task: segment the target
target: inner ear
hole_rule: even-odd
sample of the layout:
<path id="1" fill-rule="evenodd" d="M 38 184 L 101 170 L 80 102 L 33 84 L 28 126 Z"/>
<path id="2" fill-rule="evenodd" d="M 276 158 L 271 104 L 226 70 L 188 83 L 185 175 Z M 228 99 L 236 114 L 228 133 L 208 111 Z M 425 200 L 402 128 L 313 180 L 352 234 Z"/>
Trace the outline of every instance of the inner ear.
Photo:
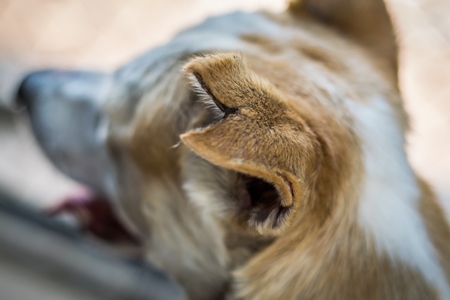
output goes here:
<path id="1" fill-rule="evenodd" d="M 249 129 L 250 121 L 236 114 L 218 122 L 206 128 L 194 130 L 181 135 L 182 142 L 196 154 L 213 164 L 238 173 L 235 195 L 236 207 L 236 215 L 234 219 L 241 224 L 266 235 L 276 235 L 289 227 L 302 199 L 302 179 L 282 167 L 282 157 L 277 157 L 266 148 L 274 140 L 259 128 Z M 259 136 L 252 136 L 248 134 L 248 130 L 256 132 Z M 260 142 L 258 150 L 250 142 Z M 270 161 L 276 162 L 278 158 L 278 165 L 272 165 Z M 268 142 L 267 146 L 263 142 Z"/>
<path id="2" fill-rule="evenodd" d="M 274 184 L 263 179 L 245 174 L 238 173 L 238 179 L 239 183 L 237 188 L 238 192 L 236 199 L 239 203 L 239 213 L 245 216 L 245 222 L 252 227 L 261 233 L 269 231 L 274 232 L 279 231 L 282 227 L 287 225 L 289 215 L 294 208 L 292 204 L 288 205 L 283 205 L 283 196 Z M 290 188 L 291 184 L 288 184 L 291 193 L 291 197 L 294 198 L 295 196 Z"/>

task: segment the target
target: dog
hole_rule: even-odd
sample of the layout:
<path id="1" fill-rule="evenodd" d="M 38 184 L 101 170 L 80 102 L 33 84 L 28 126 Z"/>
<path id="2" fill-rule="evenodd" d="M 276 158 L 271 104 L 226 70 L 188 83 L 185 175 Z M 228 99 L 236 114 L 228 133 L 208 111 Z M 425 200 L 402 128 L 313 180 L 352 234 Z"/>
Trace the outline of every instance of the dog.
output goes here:
<path id="1" fill-rule="evenodd" d="M 412 170 L 404 150 L 408 120 L 398 86 L 398 49 L 394 27 L 385 4 L 380 0 L 292 0 L 284 13 L 233 13 L 208 19 L 201 24 L 180 33 L 168 44 L 152 50 L 111 74 L 98 72 L 49 70 L 33 73 L 24 79 L 18 93 L 19 102 L 27 107 L 35 135 L 47 155 L 61 171 L 91 188 L 92 198 L 104 197 L 129 234 L 141 242 L 144 259 L 168 273 L 182 285 L 191 299 L 450 299 L 450 228 L 430 187 Z"/>

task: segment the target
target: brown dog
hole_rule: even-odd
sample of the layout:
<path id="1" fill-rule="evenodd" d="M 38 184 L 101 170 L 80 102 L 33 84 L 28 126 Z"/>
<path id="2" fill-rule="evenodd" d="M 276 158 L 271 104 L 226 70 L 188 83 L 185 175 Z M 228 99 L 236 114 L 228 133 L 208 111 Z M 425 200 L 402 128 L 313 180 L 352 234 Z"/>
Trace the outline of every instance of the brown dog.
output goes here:
<path id="1" fill-rule="evenodd" d="M 58 167 L 111 200 L 122 219 L 141 239 L 145 246 L 145 258 L 171 275 L 183 285 L 192 299 L 450 299 L 450 229 L 429 187 L 413 173 L 404 150 L 405 134 L 408 124 L 397 82 L 397 48 L 393 28 L 384 3 L 380 0 L 305 0 L 292 2 L 285 13 L 237 13 L 213 18 L 180 34 L 168 44 L 152 51 L 112 74 L 49 71 L 32 74 L 21 84 L 20 97 L 29 109 L 34 129 L 43 147 Z"/>

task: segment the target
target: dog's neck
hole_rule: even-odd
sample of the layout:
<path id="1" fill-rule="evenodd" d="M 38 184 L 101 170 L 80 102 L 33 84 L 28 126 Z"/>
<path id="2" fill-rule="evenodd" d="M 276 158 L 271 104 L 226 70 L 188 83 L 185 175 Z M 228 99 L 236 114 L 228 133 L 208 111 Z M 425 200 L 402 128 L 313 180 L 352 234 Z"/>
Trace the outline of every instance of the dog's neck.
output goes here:
<path id="1" fill-rule="evenodd" d="M 267 79 L 292 100 L 292 110 L 297 110 L 316 134 L 321 146 L 317 154 L 319 158 L 316 173 L 310 177 L 308 199 L 292 226 L 261 252 L 251 257 L 245 267 L 235 273 L 237 285 L 245 283 L 240 291 L 242 297 L 258 298 L 258 287 L 271 287 L 274 296 L 284 289 L 287 298 L 302 294 L 320 297 L 325 291 L 331 293 L 340 285 L 349 285 L 345 280 L 353 281 L 355 286 L 374 287 L 374 296 L 381 276 L 396 284 L 415 285 L 425 298 L 435 294 L 431 284 L 445 297 L 449 297 L 447 285 L 419 209 L 422 195 L 415 176 L 406 159 L 403 137 L 407 124 L 398 90 L 390 72 L 376 58 L 346 41 L 343 45 L 325 30 L 322 35 L 334 43 L 327 44 L 313 43 L 309 36 L 305 43 L 300 35 L 298 51 L 286 51 L 283 45 L 284 40 L 264 39 L 257 35 L 243 36 L 241 41 L 249 50 L 244 53 L 255 73 Z M 194 222 L 188 219 L 178 219 L 180 229 L 198 223 L 195 229 L 206 234 L 212 242 L 222 239 L 216 255 L 226 257 L 219 267 L 224 269 L 217 273 L 219 280 L 227 280 L 227 267 L 236 265 L 231 260 L 235 259 L 225 241 L 232 232 L 217 219 L 206 216 L 211 223 Z M 166 107 L 161 101 L 158 111 L 152 106 L 155 116 L 164 115 L 169 122 L 156 128 L 171 128 L 172 145 L 177 143 L 177 134 L 183 133 L 191 116 L 180 116 L 180 112 L 196 112 L 185 108 L 191 105 L 187 97 L 172 97 L 172 107 Z M 183 261 L 173 273 L 180 272 L 182 277 L 190 279 Z M 157 149 L 153 146 L 155 153 L 167 153 L 167 142 Z M 142 158 L 147 156 L 145 145 L 141 145 L 142 152 L 135 156 Z M 373 271 L 363 278 L 363 267 Z M 193 212 L 192 217 L 201 219 L 205 217 Z M 216 228 L 222 228 L 219 235 L 213 235 Z M 230 237 L 234 242 L 241 243 L 242 239 Z M 263 55 L 270 45 L 271 55 Z M 142 134 L 149 136 L 148 131 L 144 126 Z M 355 295 L 348 290 L 341 295 Z M 335 279 L 333 274 L 341 274 L 341 278 Z M 308 292 L 304 291 L 312 286 L 317 287 Z M 174 120 L 177 120 L 178 129 L 173 126 Z M 288 42 L 296 45 L 294 38 Z M 153 137 L 159 135 L 155 128 Z M 285 284 L 274 285 L 273 281 Z M 276 270 L 272 262 L 277 261 Z M 140 165 L 145 166 L 147 162 L 143 161 Z M 270 293 L 264 296 L 270 299 Z M 205 242 L 202 247 L 209 247 Z"/>
<path id="2" fill-rule="evenodd" d="M 435 253 L 433 241 L 429 238 L 427 225 L 419 208 L 426 199 L 408 162 L 404 147 L 405 116 L 403 110 L 399 108 L 400 97 L 396 88 L 387 86 L 365 93 L 363 98 L 359 96 L 361 91 L 353 91 L 339 102 L 346 111 L 339 115 L 332 107 L 309 105 L 299 105 L 302 113 L 321 143 L 317 173 L 313 176 L 309 198 L 291 229 L 281 236 L 261 255 L 251 260 L 247 266 L 237 273 L 238 282 L 257 275 L 253 271 L 261 273 L 263 262 L 267 257 L 280 255 L 278 262 L 286 260 L 286 264 L 279 264 L 283 269 L 283 282 L 298 282 L 307 273 L 316 274 L 331 271 L 335 268 L 350 268 L 360 259 L 381 274 L 389 274 L 392 282 L 398 282 L 407 278 L 422 288 L 424 295 L 434 295 L 432 284 L 445 299 L 450 296 L 445 274 L 440 265 L 439 256 Z M 294 240 L 298 243 L 292 251 L 297 257 L 289 257 L 288 250 Z M 321 268 L 310 264 L 313 260 L 323 261 Z M 323 279 L 315 278 L 317 287 L 327 283 Z M 394 265 L 402 265 L 403 271 L 394 270 Z M 333 249 L 327 253 L 321 249 Z M 342 261 L 333 262 L 333 257 Z M 323 270 L 324 265 L 331 270 Z"/>

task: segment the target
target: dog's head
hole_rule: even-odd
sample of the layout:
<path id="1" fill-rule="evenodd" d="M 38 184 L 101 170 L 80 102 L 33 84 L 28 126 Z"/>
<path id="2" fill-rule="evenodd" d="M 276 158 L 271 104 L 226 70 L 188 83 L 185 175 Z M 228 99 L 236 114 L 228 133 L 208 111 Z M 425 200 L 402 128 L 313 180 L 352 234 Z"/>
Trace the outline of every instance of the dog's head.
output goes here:
<path id="1" fill-rule="evenodd" d="M 333 202 L 343 190 L 355 188 L 360 176 L 363 143 L 357 130 L 363 120 L 355 118 L 355 111 L 370 114 L 383 113 L 384 103 L 378 113 L 376 99 L 381 95 L 399 120 L 404 118 L 396 86 L 396 49 L 391 26 L 384 6 L 376 1 L 368 1 L 366 6 L 355 0 L 348 3 L 349 11 L 323 5 L 321 1 L 293 1 L 290 11 L 279 15 L 239 13 L 207 20 L 204 24 L 182 33 L 169 44 L 154 50 L 112 74 L 50 71 L 35 73 L 24 80 L 18 95 L 28 108 L 35 133 L 47 154 L 63 172 L 115 200 L 124 209 L 126 217 L 139 231 L 144 232 L 150 227 L 170 232 L 170 243 L 176 244 L 180 229 L 198 248 L 206 240 L 205 251 L 213 251 L 215 241 L 226 238 L 228 230 L 258 236 L 278 236 L 299 222 L 306 222 L 312 216 L 323 223 L 335 208 L 344 205 Z M 379 32 L 375 20 L 381 21 L 384 32 Z M 360 9 L 368 13 L 365 19 L 359 15 Z M 161 238 L 160 243 L 169 243 L 167 239 Z"/>

